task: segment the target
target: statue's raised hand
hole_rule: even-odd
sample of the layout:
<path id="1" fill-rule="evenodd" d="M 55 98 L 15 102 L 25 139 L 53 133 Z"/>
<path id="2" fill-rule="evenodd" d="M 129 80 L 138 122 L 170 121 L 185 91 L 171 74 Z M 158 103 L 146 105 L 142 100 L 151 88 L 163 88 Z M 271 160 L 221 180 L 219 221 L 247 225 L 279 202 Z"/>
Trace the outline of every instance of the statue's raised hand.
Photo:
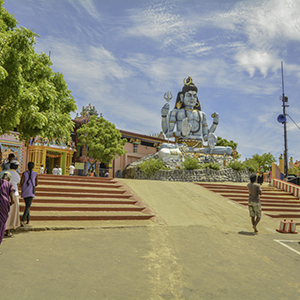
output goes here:
<path id="1" fill-rule="evenodd" d="M 169 103 L 165 103 L 165 104 L 161 110 L 161 115 L 163 116 L 167 116 L 169 111 L 169 106 L 170 108 Z"/>
<path id="2" fill-rule="evenodd" d="M 214 112 L 211 116 L 213 119 L 214 124 L 216 124 L 216 126 L 219 122 L 219 114 L 216 112 Z"/>

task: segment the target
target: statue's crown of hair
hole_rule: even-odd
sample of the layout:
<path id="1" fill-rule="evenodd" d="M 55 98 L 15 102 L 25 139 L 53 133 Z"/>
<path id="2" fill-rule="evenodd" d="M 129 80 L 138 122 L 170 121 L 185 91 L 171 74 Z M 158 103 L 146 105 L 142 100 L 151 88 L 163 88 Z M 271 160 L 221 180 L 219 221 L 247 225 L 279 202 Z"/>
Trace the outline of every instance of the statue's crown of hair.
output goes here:
<path id="1" fill-rule="evenodd" d="M 193 84 L 193 81 L 191 77 L 189 75 L 188 78 L 183 80 L 184 85 L 189 86 L 191 84 Z"/>

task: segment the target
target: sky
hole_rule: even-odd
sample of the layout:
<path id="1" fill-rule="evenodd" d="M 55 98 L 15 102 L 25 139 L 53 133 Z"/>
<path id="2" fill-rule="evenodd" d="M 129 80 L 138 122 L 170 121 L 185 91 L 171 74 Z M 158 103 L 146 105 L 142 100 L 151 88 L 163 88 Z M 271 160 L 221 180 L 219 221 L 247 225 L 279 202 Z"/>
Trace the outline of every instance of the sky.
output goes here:
<path id="1" fill-rule="evenodd" d="M 177 93 L 182 90 L 184 78 L 191 76 L 198 89 L 198 95 L 202 109 L 206 113 L 209 127 L 212 123 L 211 113 L 218 112 L 221 117 L 215 135 L 238 143 L 238 152 L 242 155 L 241 160 L 260 154 L 271 152 L 277 160 L 284 149 L 284 134 L 283 125 L 277 121 L 277 116 L 283 112 L 281 97 L 282 91 L 281 61 L 283 62 L 284 92 L 288 99 L 287 113 L 294 121 L 288 118 L 287 128 L 288 148 L 288 156 L 292 156 L 294 160 L 300 160 L 300 130 L 294 123 L 300 125 L 300 0 L 294 0 L 188 0 L 20 0 L 5 0 L 4 8 L 16 17 L 19 25 L 30 29 L 39 35 L 35 47 L 36 52 L 50 54 L 53 71 L 62 73 L 77 104 L 77 112 L 90 103 L 106 119 L 115 124 L 118 129 L 149 135 L 161 132 L 161 108 L 166 102 L 163 95 L 170 90 L 173 96 L 169 107 L 174 108 Z"/>

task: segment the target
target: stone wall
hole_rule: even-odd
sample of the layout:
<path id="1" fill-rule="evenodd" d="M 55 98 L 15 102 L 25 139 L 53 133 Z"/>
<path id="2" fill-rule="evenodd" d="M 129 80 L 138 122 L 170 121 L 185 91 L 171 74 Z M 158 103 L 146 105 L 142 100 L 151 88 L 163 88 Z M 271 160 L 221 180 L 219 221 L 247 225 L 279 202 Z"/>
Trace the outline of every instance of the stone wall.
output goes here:
<path id="1" fill-rule="evenodd" d="M 169 181 L 192 182 L 196 181 L 199 182 L 222 182 L 226 181 L 237 182 L 249 182 L 250 174 L 249 170 L 240 171 L 236 171 L 232 169 L 228 169 L 216 170 L 211 169 L 185 170 L 180 169 L 174 170 L 160 170 L 148 178 L 144 173 L 137 168 L 133 168 L 135 169 L 131 169 L 131 176 L 124 176 L 125 178 L 144 179 L 154 180 Z"/>

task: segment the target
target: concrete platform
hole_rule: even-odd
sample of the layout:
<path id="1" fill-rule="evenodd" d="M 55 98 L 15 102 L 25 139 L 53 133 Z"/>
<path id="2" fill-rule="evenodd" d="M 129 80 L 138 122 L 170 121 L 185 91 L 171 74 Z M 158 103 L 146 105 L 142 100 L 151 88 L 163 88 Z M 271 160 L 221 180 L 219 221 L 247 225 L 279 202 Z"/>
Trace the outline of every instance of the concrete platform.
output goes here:
<path id="1" fill-rule="evenodd" d="M 258 236 L 253 233 L 247 207 L 243 206 L 194 184 L 136 180 L 121 180 L 131 188 L 133 192 L 149 205 L 158 217 L 153 221 L 142 221 L 58 222 L 33 222 L 24 228 L 17 230 L 13 238 L 5 238 L 1 248 L 0 262 L 1 300 L 34 299 L 52 300 L 79 299 L 152 300 L 247 299 L 300 299 L 299 267 L 300 251 L 300 236 L 275 232 L 280 222 L 264 215 L 258 226 Z"/>

